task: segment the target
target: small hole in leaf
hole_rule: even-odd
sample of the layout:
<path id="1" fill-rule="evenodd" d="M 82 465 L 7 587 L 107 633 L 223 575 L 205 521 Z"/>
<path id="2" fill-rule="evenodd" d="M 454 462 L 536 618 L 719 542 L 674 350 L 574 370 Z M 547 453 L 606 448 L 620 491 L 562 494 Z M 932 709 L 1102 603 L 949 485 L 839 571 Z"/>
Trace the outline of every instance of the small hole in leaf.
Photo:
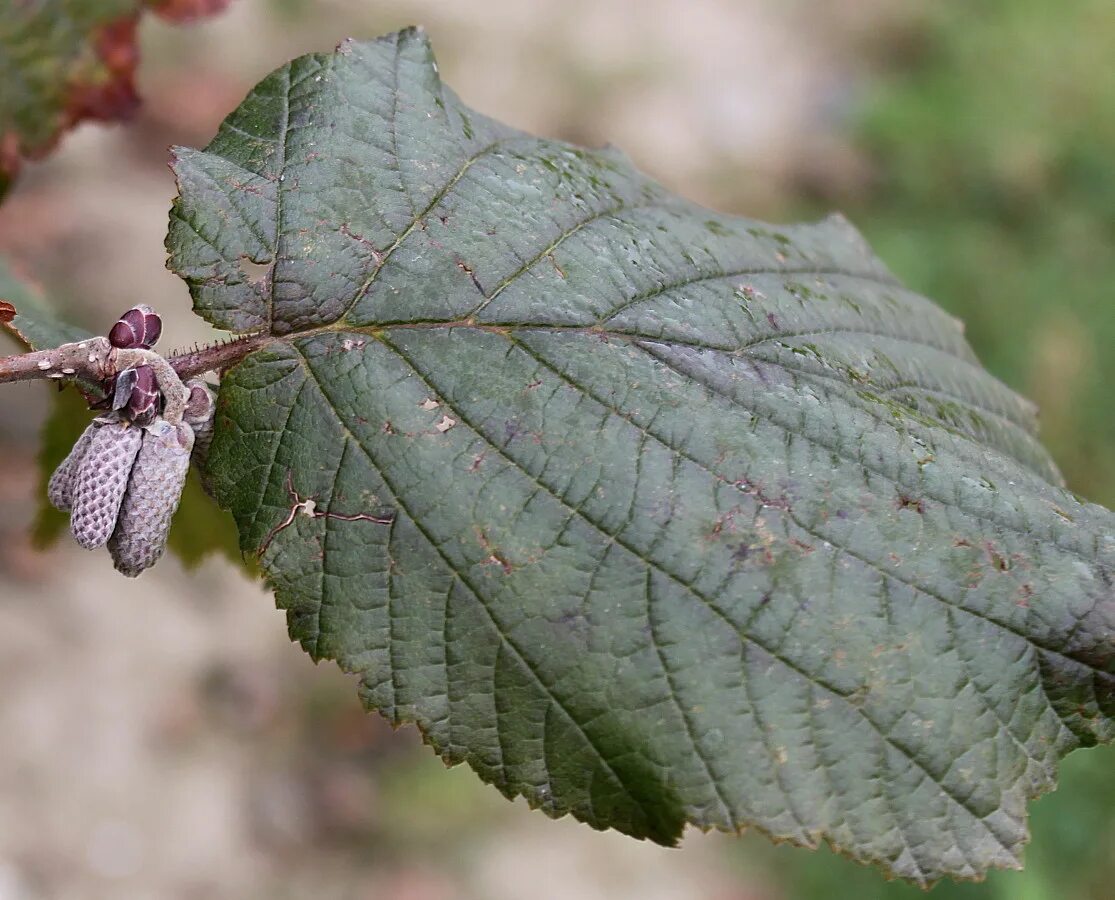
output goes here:
<path id="1" fill-rule="evenodd" d="M 242 254 L 239 258 L 239 268 L 249 283 L 255 285 L 264 282 L 267 278 L 272 268 L 272 261 L 261 263 L 256 261 Z"/>

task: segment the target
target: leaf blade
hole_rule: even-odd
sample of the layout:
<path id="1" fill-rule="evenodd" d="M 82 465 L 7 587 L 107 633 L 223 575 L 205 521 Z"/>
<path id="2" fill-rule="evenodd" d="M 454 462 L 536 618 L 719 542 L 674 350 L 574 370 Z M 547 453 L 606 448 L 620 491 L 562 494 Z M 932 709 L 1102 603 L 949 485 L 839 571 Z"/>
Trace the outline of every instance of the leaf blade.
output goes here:
<path id="1" fill-rule="evenodd" d="M 955 320 L 897 283 L 844 220 L 778 228 L 712 213 L 671 196 L 618 156 L 530 138 L 474 115 L 441 86 L 424 37 L 410 32 L 296 61 L 264 82 L 206 152 L 185 164 L 177 210 L 214 225 L 207 193 L 192 190 L 198 168 L 253 158 L 276 197 L 260 216 L 275 264 L 246 309 L 272 338 L 226 376 L 213 456 L 217 493 L 237 518 L 244 550 L 259 553 L 293 634 L 310 653 L 361 675 L 364 701 L 396 722 L 415 721 L 440 754 L 542 809 L 669 844 L 686 823 L 732 830 L 748 826 L 805 846 L 825 839 L 849 855 L 920 883 L 1019 864 L 1027 799 L 1052 787 L 1056 763 L 1071 748 L 1115 738 L 1114 551 L 1111 513 L 1071 497 L 1036 438 L 1033 408 L 979 368 Z M 190 285 L 201 314 L 222 317 L 239 302 L 233 285 Z M 243 135 L 245 115 L 281 97 L 269 151 Z M 188 231 L 171 233 L 172 264 L 185 273 L 203 249 Z M 233 243 L 217 260 L 231 267 L 243 247 Z"/>

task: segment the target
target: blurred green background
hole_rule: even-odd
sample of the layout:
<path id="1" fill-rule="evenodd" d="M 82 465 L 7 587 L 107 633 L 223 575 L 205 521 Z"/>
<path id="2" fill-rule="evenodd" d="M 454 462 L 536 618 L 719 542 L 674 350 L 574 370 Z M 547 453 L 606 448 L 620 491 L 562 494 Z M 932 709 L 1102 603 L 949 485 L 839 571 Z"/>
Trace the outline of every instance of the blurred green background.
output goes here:
<path id="1" fill-rule="evenodd" d="M 900 277 L 966 321 L 970 339 L 989 370 L 1042 406 L 1043 436 L 1076 493 L 1115 507 L 1115 6 L 1110 0 L 845 0 L 552 0 L 449 3 L 327 0 L 236 0 L 226 14 L 188 30 L 148 21 L 141 27 L 140 113 L 128 127 L 83 126 L 47 162 L 29 166 L 0 213 L 0 252 L 67 303 L 76 321 L 101 330 L 133 301 L 157 304 L 182 344 L 204 337 L 182 285 L 162 268 L 166 210 L 174 190 L 165 162 L 169 143 L 203 145 L 253 82 L 294 55 L 417 22 L 430 29 L 445 78 L 471 106 L 519 127 L 584 143 L 614 142 L 670 187 L 719 209 L 785 221 L 843 209 Z M 446 771 L 409 731 L 395 734 L 358 708 L 351 682 L 290 647 L 269 598 L 219 559 L 190 574 L 167 562 L 140 587 L 114 579 L 108 564 L 63 545 L 41 555 L 25 537 L 34 509 L 34 452 L 44 407 L 40 386 L 5 390 L 0 423 L 0 671 L 7 695 L 0 712 L 0 900 L 46 897 L 294 897 L 422 900 L 512 898 L 713 898 L 717 900 L 914 897 L 921 893 L 822 852 L 771 847 L 763 838 L 691 835 L 678 853 L 533 815 L 484 788 L 464 770 Z M 1115 883 L 1115 748 L 1076 753 L 1063 766 L 1061 789 L 1033 805 L 1033 840 L 1023 873 L 995 873 L 982 885 L 939 884 L 934 897 L 1107 900 Z"/>

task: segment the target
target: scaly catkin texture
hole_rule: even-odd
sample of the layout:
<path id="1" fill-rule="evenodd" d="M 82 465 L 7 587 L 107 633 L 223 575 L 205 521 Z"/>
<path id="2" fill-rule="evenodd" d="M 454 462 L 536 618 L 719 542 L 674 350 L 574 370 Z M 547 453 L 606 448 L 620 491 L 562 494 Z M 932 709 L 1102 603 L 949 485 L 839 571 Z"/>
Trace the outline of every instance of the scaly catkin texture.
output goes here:
<path id="1" fill-rule="evenodd" d="M 109 542 L 109 549 L 118 572 L 134 578 L 155 564 L 164 553 L 173 515 L 177 510 L 188 472 L 194 437 L 191 427 L 186 424 L 174 426 L 160 419 L 143 431 L 143 441 L 134 465 L 115 529 Z"/>
<path id="2" fill-rule="evenodd" d="M 52 506 L 62 512 L 70 512 L 73 504 L 74 483 L 75 475 L 81 461 L 89 447 L 97 427 L 95 423 L 90 423 L 77 441 L 69 454 L 55 470 L 48 483 L 48 499 Z"/>
<path id="3" fill-rule="evenodd" d="M 71 530 L 78 543 L 87 549 L 95 549 L 105 544 L 113 532 L 131 472 L 142 442 L 142 430 L 113 419 L 102 418 L 94 421 L 94 430 L 87 450 L 78 464 L 74 475 L 71 520 Z"/>

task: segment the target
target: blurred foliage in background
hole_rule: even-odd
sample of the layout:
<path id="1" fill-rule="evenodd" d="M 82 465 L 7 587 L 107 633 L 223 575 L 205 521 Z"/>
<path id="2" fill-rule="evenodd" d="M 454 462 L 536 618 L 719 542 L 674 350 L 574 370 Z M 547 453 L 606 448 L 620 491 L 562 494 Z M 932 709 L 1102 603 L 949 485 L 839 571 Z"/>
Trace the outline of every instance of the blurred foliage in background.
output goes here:
<path id="1" fill-rule="evenodd" d="M 1052 451 L 1073 490 L 1110 508 L 1115 504 L 1115 5 L 1111 0 L 996 0 L 984 3 L 919 4 L 918 13 L 892 21 L 865 49 L 880 67 L 852 129 L 852 140 L 870 160 L 870 186 L 855 193 L 828 192 L 820 184 L 798 202 L 841 205 L 899 277 L 965 320 L 970 340 L 989 369 L 1040 404 L 1043 440 Z M 1100 900 L 1111 897 L 1115 878 L 1115 747 L 1073 754 L 1063 766 L 1059 791 L 1033 805 L 1032 836 L 1024 873 L 993 873 L 983 885 L 942 883 L 933 892 L 934 898 L 1001 898 L 1005 900 Z M 793 900 L 918 897 L 922 893 L 903 884 L 882 884 L 878 876 L 824 852 L 816 855 L 786 848 L 762 851 L 750 840 L 746 853 L 761 855 Z"/>

